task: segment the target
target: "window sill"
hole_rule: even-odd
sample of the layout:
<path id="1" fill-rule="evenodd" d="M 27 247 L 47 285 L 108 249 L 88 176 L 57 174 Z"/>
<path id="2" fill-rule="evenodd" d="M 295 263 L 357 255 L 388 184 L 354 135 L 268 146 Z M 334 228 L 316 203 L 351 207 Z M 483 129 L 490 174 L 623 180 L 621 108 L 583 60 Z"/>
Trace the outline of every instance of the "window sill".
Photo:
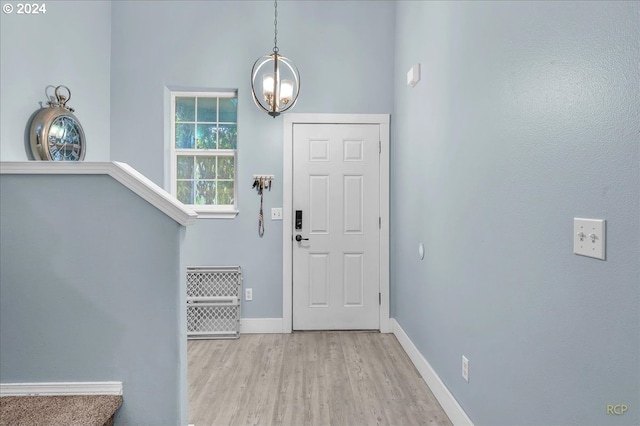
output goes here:
<path id="1" fill-rule="evenodd" d="M 200 210 L 194 207 L 194 209 L 198 215 L 198 219 L 234 219 L 238 215 L 239 211 L 235 210 L 231 211 L 222 211 Z"/>

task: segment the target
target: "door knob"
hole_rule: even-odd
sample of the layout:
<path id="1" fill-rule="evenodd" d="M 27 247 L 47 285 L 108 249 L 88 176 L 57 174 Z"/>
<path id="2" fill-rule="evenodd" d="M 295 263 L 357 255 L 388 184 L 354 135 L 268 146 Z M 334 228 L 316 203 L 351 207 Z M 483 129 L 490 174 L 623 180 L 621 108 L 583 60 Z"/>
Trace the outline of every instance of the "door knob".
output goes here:
<path id="1" fill-rule="evenodd" d="M 303 237 L 299 234 L 295 236 L 295 240 L 298 242 L 302 241 L 303 240 L 309 240 L 309 238 L 301 238 Z"/>

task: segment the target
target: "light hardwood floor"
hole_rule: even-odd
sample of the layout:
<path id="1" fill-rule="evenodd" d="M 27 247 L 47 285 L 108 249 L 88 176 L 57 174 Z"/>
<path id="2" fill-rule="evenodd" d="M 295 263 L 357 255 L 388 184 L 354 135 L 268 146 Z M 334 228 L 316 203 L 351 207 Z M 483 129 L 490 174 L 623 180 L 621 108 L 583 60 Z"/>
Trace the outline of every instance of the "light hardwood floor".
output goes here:
<path id="1" fill-rule="evenodd" d="M 238 340 L 190 340 L 188 344 L 189 422 L 197 426 L 216 425 L 451 425 L 450 421 L 393 335 L 374 332 L 348 332 L 300 332 L 285 334 L 242 335 Z"/>

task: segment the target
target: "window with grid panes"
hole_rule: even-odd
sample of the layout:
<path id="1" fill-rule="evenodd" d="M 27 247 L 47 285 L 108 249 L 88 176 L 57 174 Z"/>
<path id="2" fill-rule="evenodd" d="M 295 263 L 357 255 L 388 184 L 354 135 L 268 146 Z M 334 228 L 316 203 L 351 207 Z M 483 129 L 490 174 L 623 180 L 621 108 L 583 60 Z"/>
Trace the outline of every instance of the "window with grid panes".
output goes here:
<path id="1" fill-rule="evenodd" d="M 236 192 L 237 127 L 237 92 L 172 92 L 171 97 L 172 109 L 171 113 L 172 121 L 171 125 L 172 131 L 171 187 L 172 193 L 178 200 L 196 210 L 200 217 L 234 217 L 237 213 Z"/>

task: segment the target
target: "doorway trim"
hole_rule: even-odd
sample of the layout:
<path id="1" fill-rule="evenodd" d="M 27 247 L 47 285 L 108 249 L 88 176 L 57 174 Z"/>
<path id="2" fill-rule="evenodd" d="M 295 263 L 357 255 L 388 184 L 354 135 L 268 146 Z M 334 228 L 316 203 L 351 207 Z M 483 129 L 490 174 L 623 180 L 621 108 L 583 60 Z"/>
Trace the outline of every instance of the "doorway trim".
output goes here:
<path id="1" fill-rule="evenodd" d="M 379 270 L 381 301 L 379 315 L 379 322 L 380 332 L 387 333 L 391 332 L 389 316 L 389 172 L 389 160 L 390 116 L 386 114 L 324 114 L 288 113 L 284 115 L 283 128 L 283 267 L 283 310 L 282 333 L 292 333 L 292 259 L 293 219 L 292 215 L 293 197 L 293 125 L 298 124 L 378 124 L 380 128 L 380 215 L 381 219 L 380 238 L 380 253 Z"/>

